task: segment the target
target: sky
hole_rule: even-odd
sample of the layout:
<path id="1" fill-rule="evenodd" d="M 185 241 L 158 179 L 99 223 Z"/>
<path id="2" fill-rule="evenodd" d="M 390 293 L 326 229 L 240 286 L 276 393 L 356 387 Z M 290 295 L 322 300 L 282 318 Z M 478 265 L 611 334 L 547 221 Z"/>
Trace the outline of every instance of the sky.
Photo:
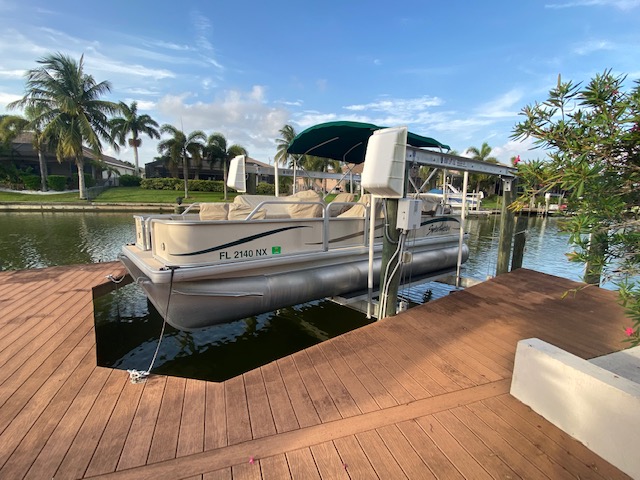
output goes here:
<path id="1" fill-rule="evenodd" d="M 37 60 L 59 51 L 78 60 L 84 55 L 85 71 L 99 81 L 109 81 L 112 89 L 104 99 L 138 103 L 139 113 L 147 113 L 161 125 L 167 123 L 186 131 L 222 132 L 230 143 L 244 146 L 252 158 L 268 163 L 273 160 L 280 128 L 289 123 L 299 132 L 318 123 L 341 120 L 363 121 L 385 126 L 406 126 L 414 133 L 432 137 L 462 154 L 470 146 L 480 147 L 486 141 L 492 148 L 492 154 L 504 163 L 517 154 L 524 160 L 544 158 L 543 151 L 531 149 L 532 141 L 514 142 L 510 137 L 523 107 L 543 100 L 561 75 L 563 79 L 586 83 L 592 76 L 610 69 L 614 74 L 626 75 L 629 87 L 640 77 L 640 0 L 537 0 L 433 1 L 325 0 L 317 2 L 220 0 L 146 1 L 0 0 L 0 114 L 8 113 L 6 104 L 25 95 L 25 71 L 38 67 Z M 142 137 L 140 164 L 152 161 L 157 154 L 157 140 Z M 127 146 L 117 152 L 105 145 L 104 153 L 133 163 L 133 151 Z"/>

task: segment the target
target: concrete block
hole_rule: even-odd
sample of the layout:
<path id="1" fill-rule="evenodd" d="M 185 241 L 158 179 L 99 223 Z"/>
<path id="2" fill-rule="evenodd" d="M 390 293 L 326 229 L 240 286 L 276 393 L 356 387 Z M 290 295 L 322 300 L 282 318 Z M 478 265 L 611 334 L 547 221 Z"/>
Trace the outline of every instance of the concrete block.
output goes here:
<path id="1" fill-rule="evenodd" d="M 626 378 L 538 339 L 527 339 L 518 342 L 511 388 L 511 394 L 558 427 L 633 478 L 640 478 L 640 384 Z"/>

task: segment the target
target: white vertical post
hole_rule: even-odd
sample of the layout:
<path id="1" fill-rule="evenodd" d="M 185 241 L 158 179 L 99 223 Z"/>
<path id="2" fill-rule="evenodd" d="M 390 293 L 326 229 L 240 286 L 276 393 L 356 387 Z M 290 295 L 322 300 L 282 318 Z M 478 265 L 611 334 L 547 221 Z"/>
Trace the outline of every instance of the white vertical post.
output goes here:
<path id="1" fill-rule="evenodd" d="M 463 182 L 463 189 L 462 202 L 461 217 L 459 239 L 459 245 L 456 274 L 456 287 L 459 288 L 461 279 L 461 274 L 460 276 L 461 268 L 464 239 L 465 222 L 466 218 L 467 200 L 468 178 L 469 174 L 468 171 L 464 171 Z"/>
<path id="2" fill-rule="evenodd" d="M 368 296 L 367 315 L 367 319 L 370 319 L 372 315 L 373 289 L 374 283 L 373 271 L 374 253 L 375 229 L 375 220 L 376 196 L 371 194 L 370 206 L 369 225 L 369 250 L 368 273 Z"/>
<path id="3" fill-rule="evenodd" d="M 279 195 L 279 175 L 278 164 L 277 160 L 274 159 L 274 163 L 275 183 L 275 196 L 278 197 Z"/>

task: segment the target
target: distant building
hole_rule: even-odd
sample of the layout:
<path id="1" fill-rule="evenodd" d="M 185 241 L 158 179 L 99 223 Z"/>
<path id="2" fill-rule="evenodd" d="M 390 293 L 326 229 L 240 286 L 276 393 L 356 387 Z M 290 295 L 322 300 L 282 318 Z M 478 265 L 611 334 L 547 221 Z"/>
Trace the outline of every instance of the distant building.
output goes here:
<path id="1" fill-rule="evenodd" d="M 84 147 L 84 154 L 85 162 L 84 173 L 92 176 L 96 181 L 96 185 L 118 185 L 118 176 L 125 174 L 134 175 L 136 166 L 104 154 L 99 160 L 88 148 Z M 0 153 L 0 166 L 6 167 L 13 165 L 20 171 L 29 171 L 34 174 L 40 175 L 40 165 L 37 153 L 33 146 L 33 133 L 26 132 L 19 135 L 13 140 L 9 151 Z M 54 152 L 44 151 L 48 175 L 62 175 L 72 179 L 77 172 L 77 168 L 74 160 L 65 160 L 59 163 Z"/>
<path id="2" fill-rule="evenodd" d="M 225 177 L 222 168 L 212 168 L 208 161 L 203 160 L 199 168 L 190 163 L 188 175 L 189 179 L 197 178 L 201 180 L 218 180 L 222 181 Z M 183 178 L 183 170 L 181 165 L 172 173 L 161 159 L 145 164 L 145 178 L 170 178 L 172 177 Z M 261 167 L 271 167 L 267 164 L 256 160 L 248 156 L 245 164 Z M 258 181 L 274 184 L 274 175 L 260 175 Z"/>

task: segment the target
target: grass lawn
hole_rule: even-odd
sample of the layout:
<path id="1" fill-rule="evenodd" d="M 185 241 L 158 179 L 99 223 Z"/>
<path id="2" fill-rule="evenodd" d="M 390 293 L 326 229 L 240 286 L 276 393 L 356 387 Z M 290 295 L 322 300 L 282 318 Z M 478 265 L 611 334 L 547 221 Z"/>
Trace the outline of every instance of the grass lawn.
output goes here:
<path id="1" fill-rule="evenodd" d="M 44 195 L 32 194 L 26 194 L 0 191 L 0 202 L 19 203 L 70 203 L 81 202 L 78 198 L 78 192 L 73 193 L 65 192 Z"/>
<path id="2" fill-rule="evenodd" d="M 162 190 L 148 190 L 137 187 L 114 187 L 103 192 L 92 202 L 101 203 L 164 203 L 175 204 L 177 198 L 184 195 L 184 191 Z M 71 193 L 67 192 L 43 195 L 6 192 L 0 192 L 0 202 L 39 203 L 86 203 L 86 200 L 79 200 L 77 192 Z M 222 202 L 225 195 L 221 192 L 191 192 L 189 198 L 183 200 L 183 204 L 188 204 L 196 202 Z M 229 192 L 228 196 L 229 202 L 233 200 L 237 193 Z"/>
<path id="3" fill-rule="evenodd" d="M 177 197 L 183 197 L 185 191 L 169 190 L 149 190 L 136 187 L 114 187 L 105 191 L 94 200 L 94 202 L 121 203 L 168 203 L 175 204 Z M 189 192 L 189 198 L 182 200 L 183 204 L 188 204 L 196 202 L 220 202 L 224 201 L 224 194 L 221 192 Z M 229 192 L 227 200 L 231 201 L 238 194 L 234 192 Z"/>

